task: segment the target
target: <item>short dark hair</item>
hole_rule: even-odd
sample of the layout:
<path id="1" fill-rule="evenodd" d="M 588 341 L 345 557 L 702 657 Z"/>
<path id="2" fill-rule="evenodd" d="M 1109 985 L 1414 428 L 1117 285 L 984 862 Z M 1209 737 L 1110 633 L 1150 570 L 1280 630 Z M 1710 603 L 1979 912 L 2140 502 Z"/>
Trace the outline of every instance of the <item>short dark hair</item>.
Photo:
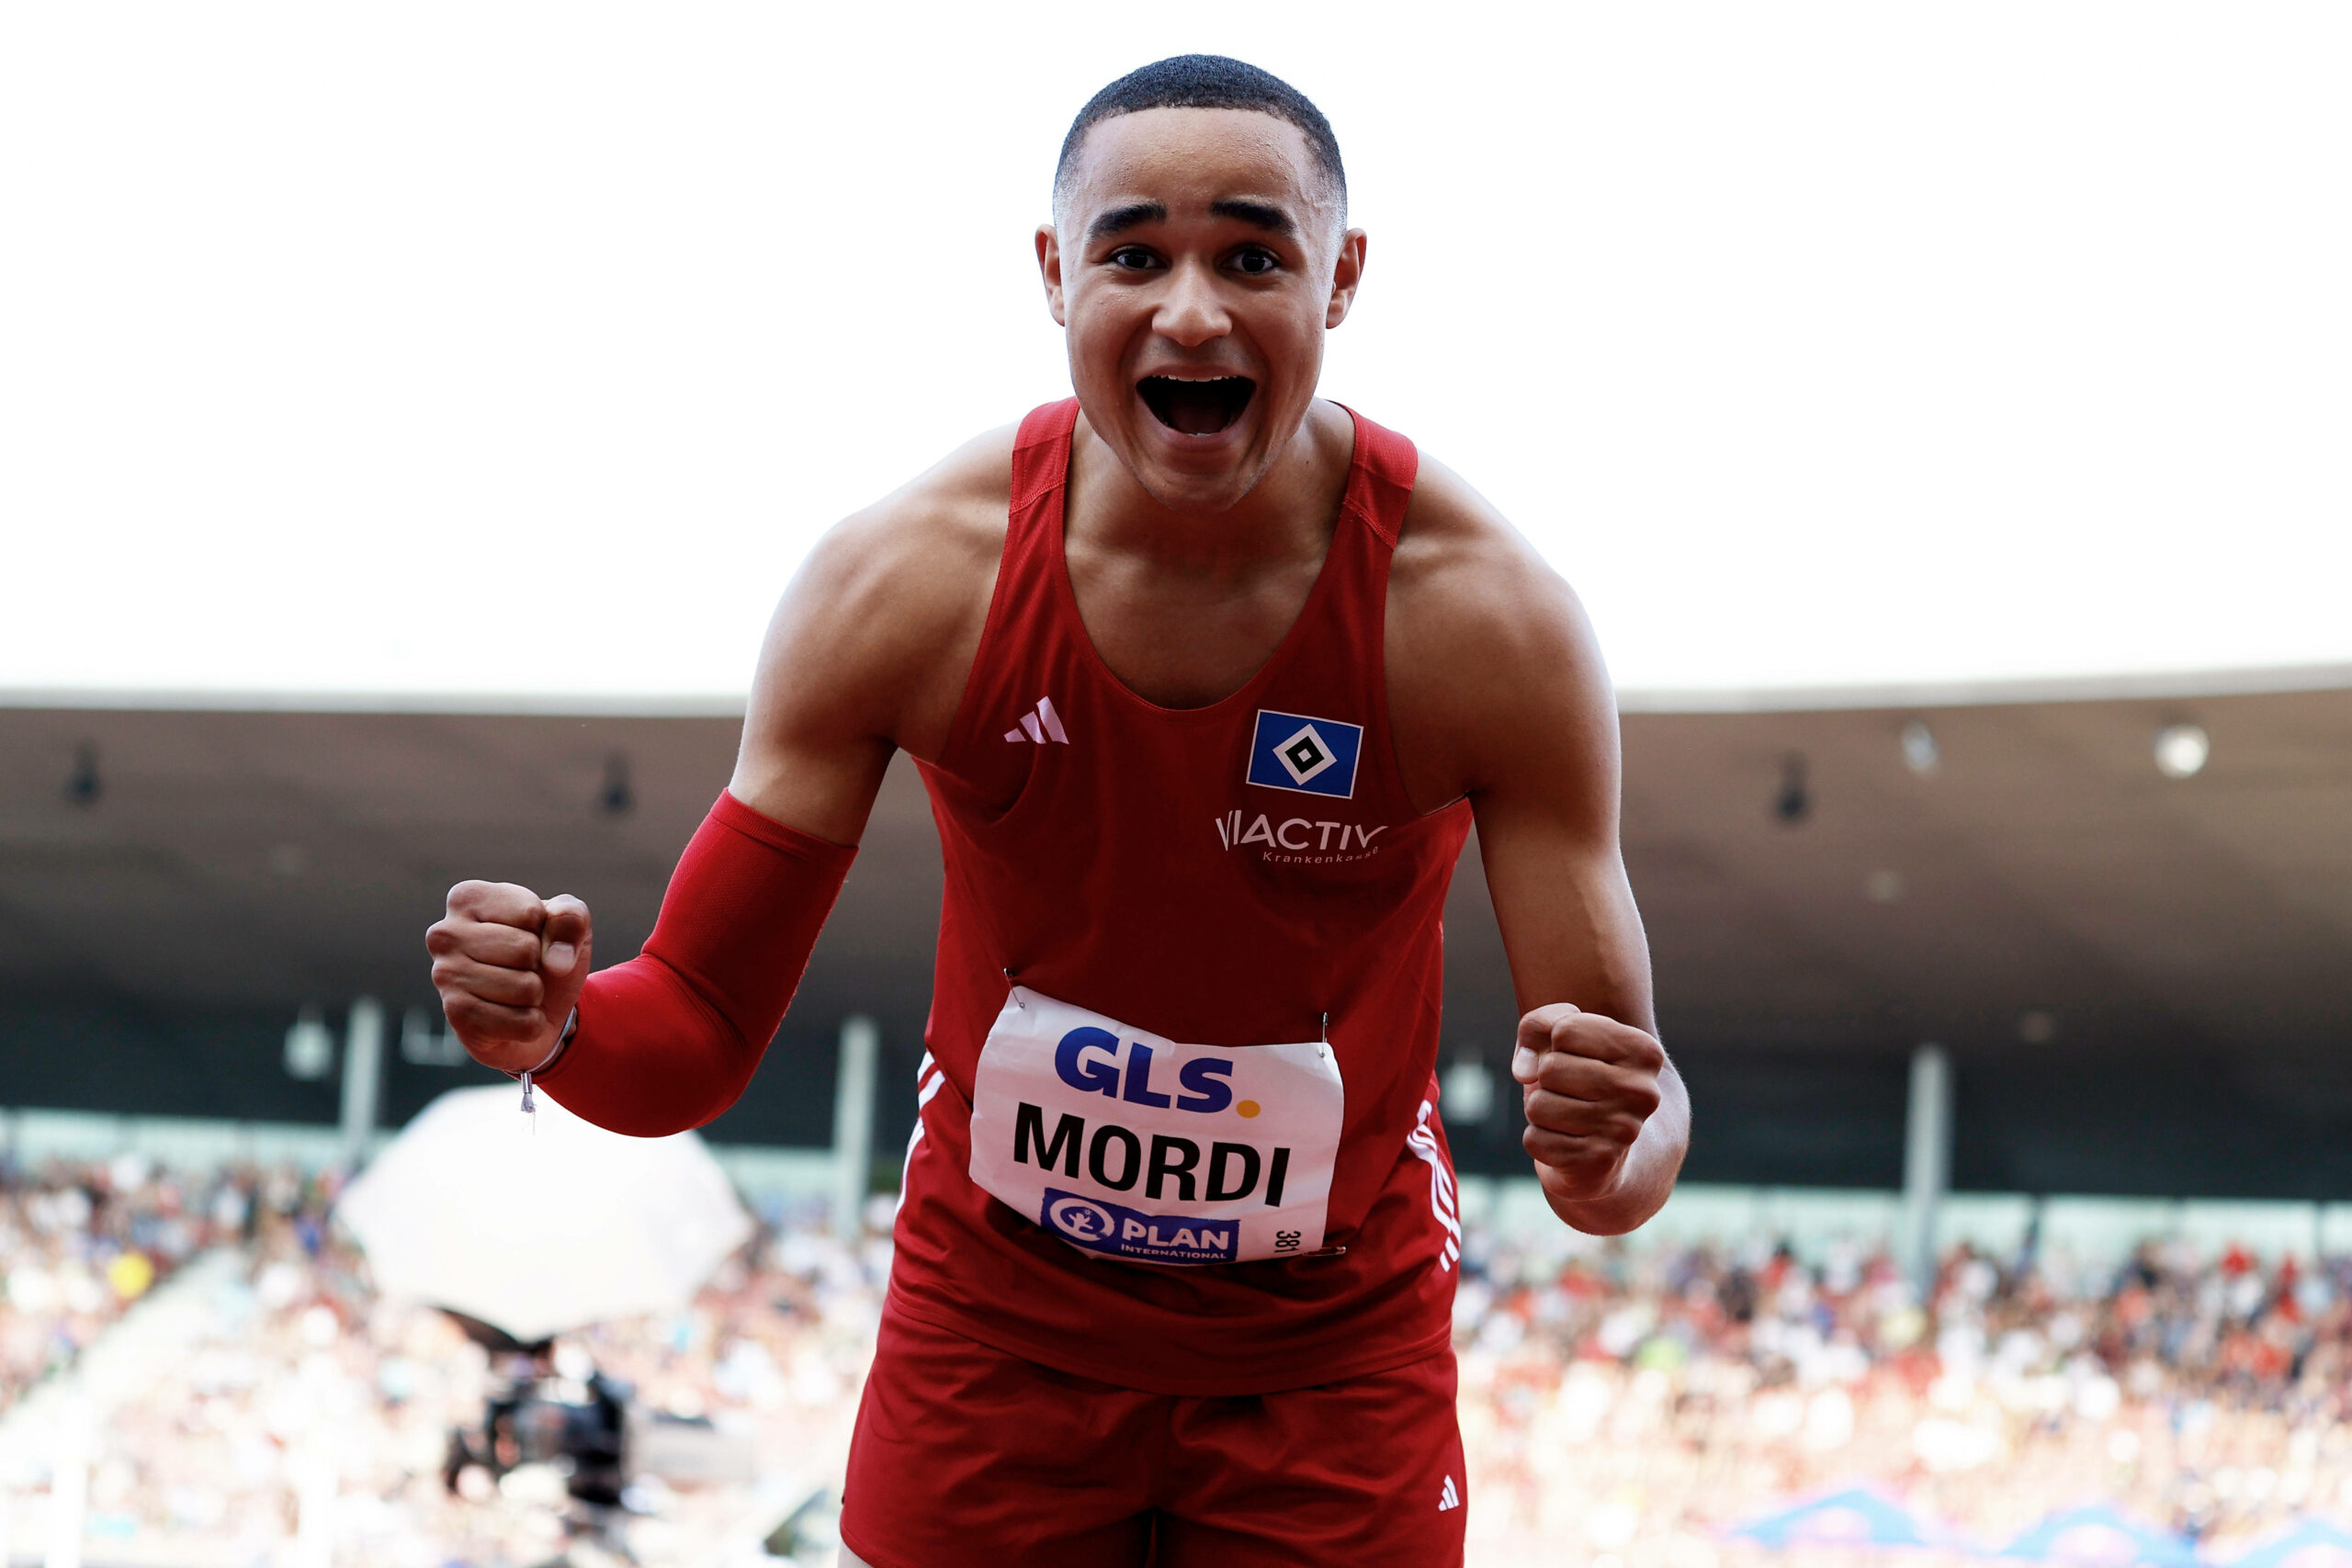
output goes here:
<path id="1" fill-rule="evenodd" d="M 1347 202 L 1346 178 L 1339 144 L 1327 118 L 1306 96 L 1261 68 L 1221 55 L 1186 54 L 1166 58 L 1129 73 L 1097 92 L 1080 111 L 1062 144 L 1056 172 L 1055 192 L 1057 202 L 1078 153 L 1091 128 L 1103 120 L 1129 113 L 1161 107 L 1238 109 L 1268 114 L 1295 126 L 1306 137 L 1317 168 L 1337 192 L 1343 216 Z"/>

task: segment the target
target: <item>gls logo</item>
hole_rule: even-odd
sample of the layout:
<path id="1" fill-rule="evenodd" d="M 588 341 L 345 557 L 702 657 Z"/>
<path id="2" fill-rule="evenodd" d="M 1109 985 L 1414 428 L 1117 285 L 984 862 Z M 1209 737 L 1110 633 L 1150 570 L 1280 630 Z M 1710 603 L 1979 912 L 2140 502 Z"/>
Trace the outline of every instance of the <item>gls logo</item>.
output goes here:
<path id="1" fill-rule="evenodd" d="M 1172 1096 L 1150 1088 L 1154 1051 L 1140 1041 L 1131 1043 L 1123 1081 L 1118 1065 L 1119 1041 L 1111 1032 L 1090 1026 L 1069 1031 L 1057 1044 L 1055 1059 L 1057 1074 L 1070 1088 L 1153 1108 L 1170 1108 Z M 1173 1109 L 1202 1113 L 1220 1112 L 1234 1104 L 1230 1083 L 1232 1061 L 1201 1056 L 1187 1063 L 1179 1073 L 1179 1086 L 1188 1093 L 1173 1100 Z M 1238 1109 L 1243 1118 L 1254 1118 L 1261 1109 L 1255 1101 L 1244 1100 Z"/>

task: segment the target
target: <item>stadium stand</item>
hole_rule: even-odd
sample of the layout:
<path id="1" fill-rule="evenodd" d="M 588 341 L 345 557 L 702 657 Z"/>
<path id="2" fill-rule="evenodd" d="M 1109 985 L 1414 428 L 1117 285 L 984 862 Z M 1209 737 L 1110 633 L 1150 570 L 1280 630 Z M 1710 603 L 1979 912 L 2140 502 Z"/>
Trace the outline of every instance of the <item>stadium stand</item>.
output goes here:
<path id="1" fill-rule="evenodd" d="M 1689 1175 L 1706 1181 L 1857 1188 L 1900 1186 L 1908 1061 L 1923 1042 L 1944 1045 L 1953 1064 L 1951 1177 L 1955 1190 L 2320 1199 L 2352 1190 L 2352 815 L 2343 809 L 2352 700 L 2342 670 L 2232 680 L 2278 688 L 2180 696 L 2192 682 L 2096 696 L 2054 686 L 1975 694 L 1823 694 L 1766 710 L 1628 698 L 1625 850 L 1656 952 L 1662 1027 L 1705 1110 Z M 0 1106 L 332 1128 L 343 1105 L 335 1055 L 356 998 L 380 998 L 386 1024 L 377 1121 L 394 1127 L 442 1089 L 481 1078 L 435 1041 L 417 936 L 454 879 L 486 874 L 581 894 L 598 913 L 600 960 L 625 958 L 648 931 L 671 861 L 728 773 L 738 723 L 723 714 L 478 713 L 40 705 L 22 696 L 0 715 Z M 719 1144 L 816 1146 L 828 1142 L 837 1032 L 853 1012 L 880 1024 L 882 1154 L 910 1125 L 939 886 L 935 840 L 919 788 L 902 762 L 889 777 L 860 860 L 765 1070 L 710 1134 Z M 1493 1109 L 1515 1008 L 1475 855 L 1465 856 L 1448 913 L 1449 1126 L 1464 1172 L 1517 1170 L 1514 1119 Z M 2166 778 L 2152 756 L 2160 731 L 2191 718 L 2210 736 L 2211 761 L 2191 778 Z M 288 1035 L 307 1015 L 328 1047 L 304 1060 Z"/>

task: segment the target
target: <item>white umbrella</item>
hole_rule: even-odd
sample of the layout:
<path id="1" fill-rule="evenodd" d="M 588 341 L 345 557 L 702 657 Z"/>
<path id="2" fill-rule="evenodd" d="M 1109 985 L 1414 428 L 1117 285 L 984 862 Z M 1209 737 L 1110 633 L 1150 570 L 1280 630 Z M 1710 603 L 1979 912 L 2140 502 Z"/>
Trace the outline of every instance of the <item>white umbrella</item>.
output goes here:
<path id="1" fill-rule="evenodd" d="M 518 1112 L 516 1089 L 494 1087 L 446 1092 L 418 1115 L 344 1194 L 336 1212 L 367 1253 L 378 1288 L 389 1296 L 450 1308 L 529 1341 L 590 1322 L 681 1307 L 723 1259 L 749 1237 L 753 1226 L 724 1174 L 695 1133 L 644 1140 L 604 1131 L 539 1094 L 537 1120 Z"/>

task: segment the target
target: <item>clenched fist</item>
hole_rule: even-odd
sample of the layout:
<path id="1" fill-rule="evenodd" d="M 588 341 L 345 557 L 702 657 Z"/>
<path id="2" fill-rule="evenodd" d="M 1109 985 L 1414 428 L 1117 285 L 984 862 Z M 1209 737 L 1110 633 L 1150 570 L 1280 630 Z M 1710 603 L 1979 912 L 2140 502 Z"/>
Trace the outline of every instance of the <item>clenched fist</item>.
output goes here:
<path id="1" fill-rule="evenodd" d="M 1532 1010 L 1520 1021 L 1511 1073 L 1521 1086 L 1526 1128 L 1521 1140 L 1549 1196 L 1559 1202 L 1584 1203 L 1614 1197 L 1623 1178 L 1630 1152 L 1662 1101 L 1661 1077 L 1667 1068 L 1667 1055 L 1657 1038 L 1639 1029 L 1567 1004 L 1555 1004 Z"/>
<path id="2" fill-rule="evenodd" d="M 545 900 L 518 885 L 467 881 L 456 885 L 447 895 L 447 912 L 425 934 L 435 981 L 447 1021 L 476 1060 L 504 1072 L 519 1073 L 537 1067 L 551 1054 L 590 971 L 592 932 L 589 910 L 580 899 L 566 895 Z"/>

